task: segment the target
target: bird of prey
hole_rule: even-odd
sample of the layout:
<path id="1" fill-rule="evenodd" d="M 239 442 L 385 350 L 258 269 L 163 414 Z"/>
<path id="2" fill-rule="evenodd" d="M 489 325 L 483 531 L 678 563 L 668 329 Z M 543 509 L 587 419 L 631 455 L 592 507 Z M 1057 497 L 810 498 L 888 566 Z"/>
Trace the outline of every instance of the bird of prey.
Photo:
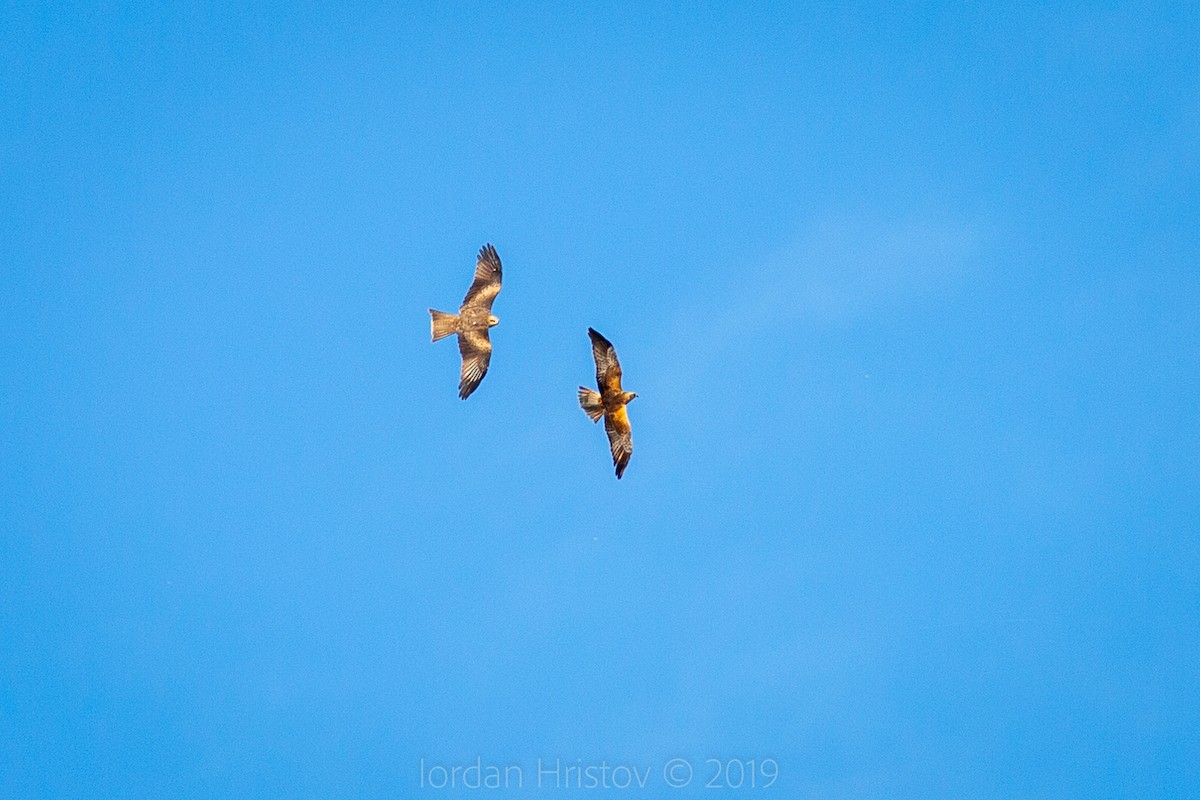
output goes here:
<path id="1" fill-rule="evenodd" d="M 465 399 L 476 390 L 488 370 L 492 349 L 488 330 L 499 323 L 499 319 L 491 314 L 491 307 L 501 288 L 502 273 L 500 259 L 490 242 L 479 250 L 473 281 L 465 296 L 457 315 L 430 309 L 432 342 L 457 333 L 462 362 L 459 397 Z"/>
<path id="2" fill-rule="evenodd" d="M 595 422 L 604 417 L 617 479 L 621 478 L 632 455 L 632 443 L 631 428 L 626 406 L 638 394 L 622 390 L 621 382 L 622 371 L 612 344 L 604 337 L 590 327 L 588 333 L 591 340 L 593 356 L 596 364 L 596 375 L 599 392 L 580 386 L 578 393 L 579 403 L 590 419 Z"/>

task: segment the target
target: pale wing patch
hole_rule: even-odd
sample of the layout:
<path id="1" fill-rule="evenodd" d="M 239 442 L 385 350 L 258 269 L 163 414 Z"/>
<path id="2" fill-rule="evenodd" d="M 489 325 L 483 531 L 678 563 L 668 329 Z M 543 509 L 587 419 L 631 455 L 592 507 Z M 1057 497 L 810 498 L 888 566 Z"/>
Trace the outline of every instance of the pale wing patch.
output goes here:
<path id="1" fill-rule="evenodd" d="M 596 366 L 597 386 L 604 394 L 621 391 L 621 368 L 612 344 L 604 337 L 593 329 L 589 327 L 588 332 L 591 340 L 593 355 Z"/>
<path id="2" fill-rule="evenodd" d="M 463 300 L 463 306 L 472 305 L 485 308 L 490 311 L 492 305 L 501 288 L 502 278 L 502 269 L 500 260 L 492 244 L 487 244 L 479 251 L 473 282 Z"/>
<path id="3" fill-rule="evenodd" d="M 459 348 L 462 356 L 461 377 L 459 387 L 459 397 L 465 399 L 476 390 L 488 370 L 492 348 L 486 329 L 473 330 L 459 334 Z"/>
<path id="4" fill-rule="evenodd" d="M 621 478 L 630 460 L 633 449 L 630 423 L 625 407 L 621 406 L 605 415 L 605 426 L 608 436 L 617 478 Z"/>

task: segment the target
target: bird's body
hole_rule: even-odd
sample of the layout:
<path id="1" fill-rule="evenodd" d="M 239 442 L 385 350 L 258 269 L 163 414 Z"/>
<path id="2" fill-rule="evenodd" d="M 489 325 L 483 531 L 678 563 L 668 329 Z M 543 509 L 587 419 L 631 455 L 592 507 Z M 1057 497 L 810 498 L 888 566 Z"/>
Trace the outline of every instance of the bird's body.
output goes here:
<path id="1" fill-rule="evenodd" d="M 581 407 L 593 422 L 604 418 L 617 478 L 621 479 L 632 454 L 632 443 L 631 428 L 626 407 L 637 395 L 623 390 L 621 383 L 622 372 L 612 344 L 604 337 L 590 327 L 588 333 L 591 340 L 599 392 L 580 386 L 578 396 Z"/>
<path id="2" fill-rule="evenodd" d="M 479 253 L 473 282 L 467 293 L 457 315 L 430 309 L 432 341 L 436 341 L 452 334 L 457 334 L 462 362 L 459 389 L 459 398 L 466 399 L 478 387 L 489 367 L 492 348 L 488 330 L 499 323 L 498 318 L 491 314 L 491 307 L 501 288 L 502 272 L 500 259 L 491 244 L 486 244 Z"/>

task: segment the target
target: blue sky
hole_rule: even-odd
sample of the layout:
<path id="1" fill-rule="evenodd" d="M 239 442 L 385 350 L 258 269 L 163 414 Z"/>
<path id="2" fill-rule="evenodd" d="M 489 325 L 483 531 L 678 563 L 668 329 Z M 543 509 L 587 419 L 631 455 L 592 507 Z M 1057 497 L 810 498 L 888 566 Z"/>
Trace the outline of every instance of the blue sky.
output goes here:
<path id="1" fill-rule="evenodd" d="M 1194 4 L 1110 3 L 1049 9 L 945 4 L 544 5 L 82 5 L 6 4 L 0 48 L 0 354 L 0 795 L 7 797 L 596 797 L 1033 798 L 1180 797 L 1200 793 L 1200 410 L 1195 380 L 1200 357 L 1200 14 Z M 476 250 L 490 240 L 506 266 L 491 372 L 469 401 L 458 401 L 455 346 L 429 343 L 428 306 L 454 309 L 468 284 Z M 588 325 L 614 341 L 632 391 L 635 454 L 623 481 L 614 481 L 604 435 L 576 406 L 575 387 L 592 379 Z M 538 761 L 647 770 L 647 789 L 536 788 Z M 505 790 L 421 786 L 474 761 L 522 769 L 525 784 Z M 706 789 L 710 759 L 778 765 L 773 788 Z M 687 758 L 696 777 L 683 789 L 665 784 L 669 759 Z"/>

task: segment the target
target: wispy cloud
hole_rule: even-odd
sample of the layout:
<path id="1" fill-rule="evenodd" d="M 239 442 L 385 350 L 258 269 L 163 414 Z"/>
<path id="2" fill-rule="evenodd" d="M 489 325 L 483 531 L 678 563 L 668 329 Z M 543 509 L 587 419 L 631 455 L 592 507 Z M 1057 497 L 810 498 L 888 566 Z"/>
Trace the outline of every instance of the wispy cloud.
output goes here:
<path id="1" fill-rule="evenodd" d="M 807 223 L 790 242 L 758 263 L 727 267 L 723 283 L 710 282 L 684 300 L 647 355 L 657 366 L 639 382 L 645 393 L 671 398 L 674 411 L 694 400 L 684 394 L 697 382 L 697 369 L 711 369 L 749 358 L 746 347 L 760 348 L 762 341 L 801 334 L 803 330 L 840 329 L 860 325 L 877 315 L 956 296 L 970 280 L 971 271 L 992 233 L 988 226 L 950 215 L 911 215 L 905 216 L 833 215 Z"/>
<path id="2" fill-rule="evenodd" d="M 873 217 L 844 215 L 827 217 L 808 223 L 791 242 L 758 264 L 729 269 L 727 285 L 706 287 L 706 295 L 692 297 L 666 335 L 665 347 L 675 350 L 681 339 L 695 345 L 717 345 L 734 337 L 746 337 L 789 326 L 841 326 L 870 315 L 951 291 L 964 280 L 985 239 L 985 226 L 948 216 Z"/>
<path id="3" fill-rule="evenodd" d="M 742 285 L 738 314 L 749 312 L 767 326 L 778 322 L 810 321 L 817 323 L 838 322 L 889 307 L 906 304 L 932 291 L 960 280 L 982 237 L 977 226 L 962 221 L 924 218 L 892 219 L 868 219 L 849 217 L 829 217 L 812 223 L 790 244 L 769 260 Z"/>

